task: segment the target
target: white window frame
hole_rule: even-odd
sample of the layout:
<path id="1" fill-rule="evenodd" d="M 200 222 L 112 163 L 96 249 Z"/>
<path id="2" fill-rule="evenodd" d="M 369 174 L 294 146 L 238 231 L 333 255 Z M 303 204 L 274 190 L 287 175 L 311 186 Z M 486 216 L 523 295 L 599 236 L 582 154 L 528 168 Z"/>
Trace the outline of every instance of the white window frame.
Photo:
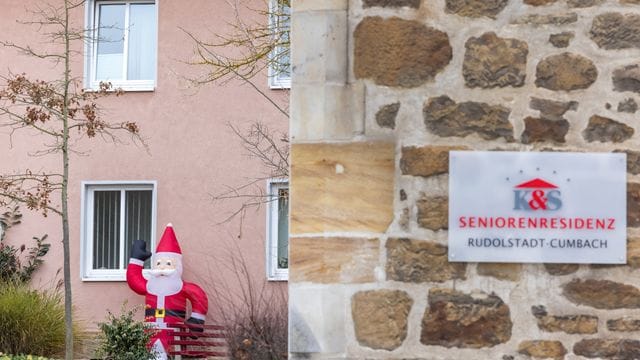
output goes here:
<path id="1" fill-rule="evenodd" d="M 106 191 L 121 191 L 124 198 L 124 191 L 131 190 L 152 190 L 152 204 L 151 235 L 150 244 L 147 244 L 147 250 L 154 251 L 156 244 L 157 195 L 157 181 L 82 181 L 81 200 L 81 277 L 82 281 L 126 281 L 126 269 L 129 259 L 124 259 L 124 247 L 120 247 L 120 258 L 122 269 L 93 269 L 93 241 L 92 237 L 93 227 L 93 193 L 95 190 Z M 124 226 L 120 226 L 120 237 L 124 239 Z M 121 225 L 124 221 L 124 211 L 120 215 Z M 144 270 L 145 276 L 148 271 Z"/>
<path id="2" fill-rule="evenodd" d="M 290 65 L 290 76 L 281 76 L 272 66 L 268 66 L 268 77 L 269 87 L 274 90 L 281 89 L 291 89 L 291 72 L 292 70 Z M 277 14 L 278 8 L 278 0 L 269 0 L 269 14 L 271 14 L 269 17 L 269 28 L 275 29 L 277 25 L 277 18 L 272 14 Z M 273 61 L 274 56 L 274 52 L 269 54 L 269 62 Z"/>
<path id="3" fill-rule="evenodd" d="M 84 83 L 83 85 L 86 90 L 99 90 L 100 81 L 106 81 L 111 82 L 113 90 L 120 88 L 125 91 L 154 91 L 157 79 L 158 63 L 158 14 L 158 4 L 159 0 L 86 0 L 85 7 L 85 15 L 86 33 L 89 39 L 85 41 L 84 52 L 85 56 L 84 67 Z M 98 38 L 96 20 L 98 4 L 133 4 L 132 3 L 155 4 L 156 20 L 156 62 L 153 80 L 96 80 Z M 124 50 L 123 57 L 125 61 L 123 73 L 127 74 L 128 44 L 128 35 L 125 29 Z M 125 13 L 125 24 L 128 24 L 129 8 Z"/>
<path id="4" fill-rule="evenodd" d="M 266 211 L 267 224 L 266 245 L 266 265 L 267 279 L 270 281 L 288 281 L 289 269 L 282 269 L 278 268 L 278 219 L 279 215 L 278 202 L 278 193 L 280 189 L 289 189 L 288 179 L 269 179 L 267 182 L 267 195 L 268 203 Z"/>

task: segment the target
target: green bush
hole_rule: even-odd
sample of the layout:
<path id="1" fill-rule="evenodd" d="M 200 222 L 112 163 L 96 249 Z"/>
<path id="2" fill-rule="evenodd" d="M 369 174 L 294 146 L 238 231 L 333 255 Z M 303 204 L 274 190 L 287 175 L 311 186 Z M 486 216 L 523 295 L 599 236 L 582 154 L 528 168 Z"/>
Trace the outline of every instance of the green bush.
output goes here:
<path id="1" fill-rule="evenodd" d="M 0 360 L 50 360 L 47 358 L 39 356 L 25 355 L 7 355 L 0 353 Z"/>
<path id="2" fill-rule="evenodd" d="M 133 309 L 127 311 L 123 304 L 121 314 L 117 316 L 113 314 L 109 311 L 106 322 L 98 324 L 101 331 L 101 343 L 98 349 L 98 354 L 105 359 L 112 360 L 146 360 L 155 358 L 153 352 L 147 349 L 147 344 L 153 335 L 153 331 L 147 324 L 133 319 L 137 310 Z"/>
<path id="3" fill-rule="evenodd" d="M 35 246 L 27 249 L 24 244 L 19 247 L 8 245 L 4 242 L 6 236 L 7 230 L 21 223 L 22 214 L 20 212 L 18 207 L 14 207 L 5 212 L 0 215 L 0 282 L 6 282 L 10 281 L 26 283 L 30 281 L 33 274 L 43 263 L 42 259 L 48 252 L 50 248 L 50 244 L 46 243 L 47 235 L 40 237 L 32 237 L 35 242 Z M 26 255 L 23 255 L 24 251 L 28 251 Z"/>
<path id="4" fill-rule="evenodd" d="M 64 306 L 61 294 L 57 291 L 44 292 L 32 290 L 23 285 L 9 282 L 0 285 L 0 335 L 0 352 L 10 354 L 33 354 L 43 356 L 49 356 L 62 353 L 65 346 L 65 335 Z"/>

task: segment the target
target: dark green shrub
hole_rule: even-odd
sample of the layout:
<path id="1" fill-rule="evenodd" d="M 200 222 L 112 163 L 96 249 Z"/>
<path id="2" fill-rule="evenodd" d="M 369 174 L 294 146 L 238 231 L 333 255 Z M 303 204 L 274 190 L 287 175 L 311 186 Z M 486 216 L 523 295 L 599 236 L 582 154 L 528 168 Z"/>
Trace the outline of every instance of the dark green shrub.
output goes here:
<path id="1" fill-rule="evenodd" d="M 126 310 L 124 304 L 120 315 L 116 316 L 109 311 L 106 322 L 99 324 L 101 332 L 101 343 L 97 354 L 107 360 L 144 360 L 153 359 L 154 355 L 151 351 L 147 349 L 147 344 L 153 335 L 153 330 L 145 323 L 135 320 L 136 309 Z"/>
<path id="2" fill-rule="evenodd" d="M 0 352 L 10 354 L 31 354 L 45 356 L 50 356 L 63 353 L 65 345 L 64 305 L 61 294 L 57 291 L 42 292 L 28 289 L 26 286 L 9 282 L 0 285 Z"/>
<path id="3" fill-rule="evenodd" d="M 51 245 L 45 242 L 47 235 L 40 237 L 32 237 L 36 244 L 35 246 L 27 249 L 26 245 L 22 245 L 18 248 L 8 245 L 4 242 L 7 230 L 16 225 L 20 224 L 22 216 L 17 206 L 0 215 L 0 282 L 9 282 L 7 281 L 26 283 L 30 281 L 33 274 L 41 265 L 43 262 L 42 258 L 47 254 Z M 21 260 L 22 255 L 27 250 L 26 256 Z"/>

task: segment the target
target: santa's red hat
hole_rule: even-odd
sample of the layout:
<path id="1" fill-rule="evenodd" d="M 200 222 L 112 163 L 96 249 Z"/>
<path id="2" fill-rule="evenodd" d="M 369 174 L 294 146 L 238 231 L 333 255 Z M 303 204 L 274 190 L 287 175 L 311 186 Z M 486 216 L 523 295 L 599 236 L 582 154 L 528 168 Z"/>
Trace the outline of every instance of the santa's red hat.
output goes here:
<path id="1" fill-rule="evenodd" d="M 182 255 L 181 250 L 171 223 L 169 223 L 166 227 L 158 245 L 155 253 L 168 253 L 176 255 Z"/>

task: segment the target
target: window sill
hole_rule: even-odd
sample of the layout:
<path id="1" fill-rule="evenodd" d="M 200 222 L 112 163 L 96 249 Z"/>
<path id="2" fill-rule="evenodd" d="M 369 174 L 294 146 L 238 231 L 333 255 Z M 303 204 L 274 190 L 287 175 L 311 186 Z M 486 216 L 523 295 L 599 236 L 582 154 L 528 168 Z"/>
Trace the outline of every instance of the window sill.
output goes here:
<path id="1" fill-rule="evenodd" d="M 119 81 L 121 82 L 111 81 L 112 88 L 109 92 L 113 92 L 119 89 L 125 92 L 155 92 L 155 81 Z M 91 82 L 90 86 L 86 86 L 84 90 L 88 92 L 98 92 L 100 88 L 100 82 Z"/>
<path id="2" fill-rule="evenodd" d="M 94 273 L 88 274 L 83 274 L 81 278 L 82 282 L 126 282 L 126 271 L 124 270 L 122 271 L 113 271 L 108 273 L 98 274 Z M 149 269 L 143 270 L 143 275 L 145 279 L 149 279 Z"/>
<path id="3" fill-rule="evenodd" d="M 289 273 L 288 275 L 288 270 L 278 270 L 274 273 L 270 273 L 267 277 L 267 281 L 288 281 Z"/>
<path id="4" fill-rule="evenodd" d="M 290 90 L 291 88 L 291 79 L 289 78 L 287 79 L 273 79 L 269 82 L 269 86 L 271 90 Z"/>

